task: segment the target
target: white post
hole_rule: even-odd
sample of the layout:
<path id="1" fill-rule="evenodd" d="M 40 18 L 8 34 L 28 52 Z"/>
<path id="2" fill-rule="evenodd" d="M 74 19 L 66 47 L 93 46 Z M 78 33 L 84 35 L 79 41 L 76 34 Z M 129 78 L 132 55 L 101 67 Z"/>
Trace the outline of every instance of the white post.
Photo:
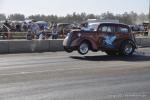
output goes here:
<path id="1" fill-rule="evenodd" d="M 149 1 L 149 14 L 148 18 L 149 22 L 148 29 L 148 36 L 150 36 L 150 0 Z"/>

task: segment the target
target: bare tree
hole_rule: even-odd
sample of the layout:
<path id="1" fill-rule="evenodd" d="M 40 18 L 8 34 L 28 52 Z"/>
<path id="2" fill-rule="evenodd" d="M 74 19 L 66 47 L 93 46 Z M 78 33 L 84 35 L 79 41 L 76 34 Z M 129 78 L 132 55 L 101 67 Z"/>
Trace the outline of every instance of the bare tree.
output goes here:
<path id="1" fill-rule="evenodd" d="M 6 20 L 6 18 L 5 14 L 0 14 L 0 21 Z"/>
<path id="2" fill-rule="evenodd" d="M 12 14 L 8 16 L 8 19 L 12 20 L 21 21 L 25 20 L 25 16 L 22 14 Z"/>

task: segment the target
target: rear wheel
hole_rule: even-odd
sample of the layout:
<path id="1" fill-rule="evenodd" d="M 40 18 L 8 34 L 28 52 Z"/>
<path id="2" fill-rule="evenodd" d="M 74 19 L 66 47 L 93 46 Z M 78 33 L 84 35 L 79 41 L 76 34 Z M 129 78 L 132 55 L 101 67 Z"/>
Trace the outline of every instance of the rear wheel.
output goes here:
<path id="1" fill-rule="evenodd" d="M 82 55 L 84 55 L 88 53 L 89 49 L 89 43 L 85 42 L 83 42 L 83 44 L 82 42 L 78 48 L 78 52 Z"/>
<path id="2" fill-rule="evenodd" d="M 121 49 L 121 53 L 120 51 L 121 55 L 128 56 L 132 55 L 135 50 L 135 47 L 131 41 L 125 41 L 122 45 L 120 49 Z"/>

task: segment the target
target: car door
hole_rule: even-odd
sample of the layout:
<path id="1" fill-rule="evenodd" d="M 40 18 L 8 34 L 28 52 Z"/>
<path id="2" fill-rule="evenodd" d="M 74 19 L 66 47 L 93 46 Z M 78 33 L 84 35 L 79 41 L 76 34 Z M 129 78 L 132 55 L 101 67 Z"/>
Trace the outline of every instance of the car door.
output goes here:
<path id="1" fill-rule="evenodd" d="M 99 29 L 99 36 L 98 34 L 99 38 L 99 44 L 101 49 L 115 49 L 116 45 L 115 47 L 115 43 L 114 43 L 117 37 L 116 33 L 116 29 L 115 25 L 111 24 L 104 24 L 100 26 Z"/>
<path id="2" fill-rule="evenodd" d="M 116 31 L 117 41 L 116 39 L 117 44 L 116 42 L 117 46 L 117 47 L 121 47 L 120 46 L 122 42 L 123 41 L 127 39 L 129 39 L 129 35 L 130 31 L 129 28 L 123 25 L 117 25 Z"/>

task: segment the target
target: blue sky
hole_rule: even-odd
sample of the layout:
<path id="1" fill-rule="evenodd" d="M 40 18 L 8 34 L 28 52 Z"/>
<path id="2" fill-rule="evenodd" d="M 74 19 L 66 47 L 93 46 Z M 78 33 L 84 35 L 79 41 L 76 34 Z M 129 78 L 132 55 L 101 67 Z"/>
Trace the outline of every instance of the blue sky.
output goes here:
<path id="1" fill-rule="evenodd" d="M 26 15 L 27 16 L 37 14 L 46 14 L 44 15 L 55 14 L 61 16 L 63 16 L 69 13 L 70 14 L 72 14 L 74 12 L 80 13 L 83 12 L 96 14 L 100 14 L 108 11 L 113 13 L 116 14 L 121 14 L 125 12 L 135 11 L 136 12 L 140 14 L 140 13 L 144 13 L 147 14 L 149 10 L 149 0 L 0 0 L 0 13 L 5 13 L 6 15 L 14 13 L 21 13 Z"/>

